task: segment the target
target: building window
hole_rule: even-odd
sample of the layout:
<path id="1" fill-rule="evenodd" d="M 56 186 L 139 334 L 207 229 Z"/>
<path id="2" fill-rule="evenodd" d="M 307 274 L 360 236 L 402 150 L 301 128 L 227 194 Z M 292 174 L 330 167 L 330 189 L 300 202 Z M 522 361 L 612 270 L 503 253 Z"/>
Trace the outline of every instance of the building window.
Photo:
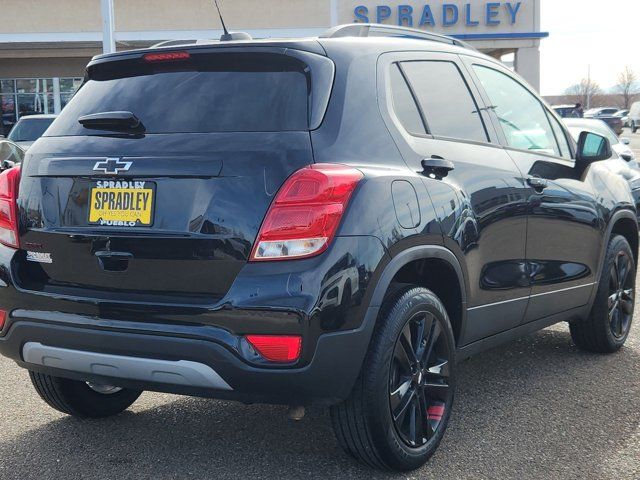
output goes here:
<path id="1" fill-rule="evenodd" d="M 0 134 L 7 135 L 13 126 L 21 117 L 36 114 L 57 114 L 68 102 L 82 82 L 82 78 L 76 77 L 69 78 L 40 78 L 0 79 L 0 109 L 2 116 L 2 122 L 0 126 Z"/>

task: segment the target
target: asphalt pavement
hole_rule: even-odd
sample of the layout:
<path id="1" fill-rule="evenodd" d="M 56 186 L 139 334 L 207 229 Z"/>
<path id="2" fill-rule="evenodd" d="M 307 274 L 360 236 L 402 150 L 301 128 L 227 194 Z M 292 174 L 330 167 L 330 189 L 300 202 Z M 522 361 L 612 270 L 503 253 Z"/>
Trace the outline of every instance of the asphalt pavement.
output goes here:
<path id="1" fill-rule="evenodd" d="M 327 411 L 312 407 L 300 423 L 286 419 L 286 407 L 244 404 L 145 392 L 130 410 L 114 418 L 99 421 L 74 419 L 55 412 L 43 403 L 32 388 L 27 373 L 5 358 L 0 358 L 0 479 L 198 479 L 301 478 L 306 480 L 342 478 L 355 479 L 389 478 L 454 479 L 640 479 L 640 328 L 637 314 L 627 345 L 617 354 L 603 356 L 581 352 L 572 343 L 566 325 L 558 325 L 479 355 L 460 364 L 455 410 L 447 433 L 437 453 L 423 469 L 406 475 L 381 474 L 355 463 L 341 451 L 334 438 Z M 625 133 L 640 157 L 640 134 Z"/>

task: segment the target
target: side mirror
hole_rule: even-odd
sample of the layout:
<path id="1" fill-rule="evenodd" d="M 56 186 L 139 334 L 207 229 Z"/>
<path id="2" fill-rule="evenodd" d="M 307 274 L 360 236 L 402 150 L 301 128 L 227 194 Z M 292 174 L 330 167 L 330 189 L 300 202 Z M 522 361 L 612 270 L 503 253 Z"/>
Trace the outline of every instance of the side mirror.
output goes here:
<path id="1" fill-rule="evenodd" d="M 612 157 L 612 152 L 611 145 L 608 139 L 605 137 L 589 131 L 582 131 L 579 136 L 576 160 L 585 165 L 594 162 L 608 159 Z"/>
<path id="2" fill-rule="evenodd" d="M 621 143 L 625 145 L 629 145 L 630 143 L 630 139 L 625 137 L 621 137 L 623 138 L 620 138 Z"/>
<path id="3" fill-rule="evenodd" d="M 3 160 L 0 165 L 0 172 L 2 172 L 11 168 L 15 167 L 17 163 L 13 161 L 9 160 Z"/>

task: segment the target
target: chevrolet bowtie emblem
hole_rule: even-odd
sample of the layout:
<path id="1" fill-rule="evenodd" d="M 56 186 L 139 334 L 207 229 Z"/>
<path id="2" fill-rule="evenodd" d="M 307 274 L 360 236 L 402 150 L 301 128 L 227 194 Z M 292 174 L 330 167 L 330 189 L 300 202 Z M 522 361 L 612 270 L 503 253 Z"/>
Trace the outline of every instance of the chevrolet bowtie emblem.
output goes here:
<path id="1" fill-rule="evenodd" d="M 93 168 L 93 170 L 98 172 L 102 172 L 106 174 L 111 174 L 115 175 L 122 171 L 128 171 L 133 163 L 131 162 L 122 161 L 118 158 L 108 158 L 103 161 L 98 161 Z"/>

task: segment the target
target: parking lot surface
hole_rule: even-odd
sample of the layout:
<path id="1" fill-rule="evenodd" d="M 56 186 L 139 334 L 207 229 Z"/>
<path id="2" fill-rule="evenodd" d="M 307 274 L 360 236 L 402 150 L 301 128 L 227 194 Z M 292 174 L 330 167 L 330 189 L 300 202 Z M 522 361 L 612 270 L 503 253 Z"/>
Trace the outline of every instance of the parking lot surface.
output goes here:
<path id="1" fill-rule="evenodd" d="M 300 423 L 287 420 L 285 407 L 242 404 L 145 392 L 129 411 L 114 418 L 97 421 L 72 419 L 52 410 L 41 401 L 30 384 L 27 373 L 5 358 L 0 358 L 0 479 L 62 479 L 303 478 L 307 480 L 318 478 L 525 479 L 640 479 L 640 328 L 637 314 L 627 346 L 616 354 L 605 356 L 583 353 L 572 344 L 566 324 L 555 326 L 460 363 L 455 412 L 442 445 L 430 462 L 421 470 L 405 475 L 382 474 L 360 466 L 345 455 L 335 441 L 327 411 L 312 407 Z M 640 159 L 640 134 L 632 135 L 627 129 L 626 134 Z"/>

